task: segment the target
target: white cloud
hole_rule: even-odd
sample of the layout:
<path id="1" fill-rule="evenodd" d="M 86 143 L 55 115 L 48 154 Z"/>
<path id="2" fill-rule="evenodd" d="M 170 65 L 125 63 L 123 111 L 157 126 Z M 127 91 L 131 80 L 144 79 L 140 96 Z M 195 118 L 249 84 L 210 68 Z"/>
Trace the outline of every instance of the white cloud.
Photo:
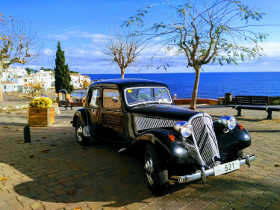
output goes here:
<path id="1" fill-rule="evenodd" d="M 60 40 L 60 41 L 64 40 L 68 40 L 70 38 L 65 34 L 49 34 L 45 36 L 45 38 L 53 40 Z"/>
<path id="2" fill-rule="evenodd" d="M 68 40 L 72 38 L 80 38 L 91 39 L 92 42 L 105 42 L 103 41 L 110 37 L 110 36 L 104 34 L 94 33 L 90 33 L 86 31 L 76 30 L 72 30 L 74 31 L 68 31 L 64 33 L 60 34 L 49 34 L 45 36 L 47 39 L 62 40 Z"/>
<path id="3" fill-rule="evenodd" d="M 74 62 L 76 63 L 70 66 L 69 64 L 70 69 L 77 70 L 81 70 L 81 72 L 85 72 L 85 71 L 89 72 L 92 71 L 92 73 L 93 73 L 98 70 L 102 70 L 103 71 L 107 70 L 111 68 L 111 65 L 108 64 L 101 61 L 95 60 L 84 60 L 86 61 L 86 65 L 84 64 L 85 62 Z"/>
<path id="4" fill-rule="evenodd" d="M 82 60 L 85 59 L 96 59 L 98 54 L 95 49 L 91 48 L 83 47 L 76 48 L 78 47 L 69 47 L 71 48 L 66 48 L 65 53 L 66 60 L 68 58 L 78 58 Z"/>
<path id="5" fill-rule="evenodd" d="M 280 56 L 280 42 L 266 42 L 259 44 L 261 45 L 263 49 L 265 54 L 268 56 L 274 57 L 276 56 Z"/>
<path id="6" fill-rule="evenodd" d="M 63 43 L 63 50 L 65 50 L 66 63 L 68 63 L 71 70 L 76 70 L 82 73 L 109 73 L 116 69 L 114 65 L 110 62 L 106 62 L 102 50 L 105 46 L 105 40 L 111 37 L 107 35 L 98 33 L 91 33 L 75 29 L 61 34 L 50 34 L 45 37 L 57 40 L 68 40 Z M 175 48 L 168 52 L 157 42 L 159 40 L 153 40 L 155 44 L 142 50 L 142 51 L 137 59 L 137 65 L 144 74 L 147 70 L 147 66 L 153 67 L 152 71 L 158 72 L 157 67 L 162 66 L 168 61 L 170 65 L 170 71 L 175 72 L 180 72 L 192 71 L 192 67 L 186 70 L 187 61 L 185 55 L 174 56 L 178 50 Z M 265 42 L 260 44 L 264 50 L 265 56 L 261 57 L 261 60 L 255 59 L 250 61 L 240 62 L 238 60 L 239 66 L 231 65 L 225 65 L 221 67 L 217 64 L 204 66 L 205 71 L 229 71 L 227 70 L 236 71 L 242 71 L 242 69 L 255 71 L 262 70 L 277 70 L 280 65 L 280 42 Z M 30 66 L 32 68 L 39 68 L 43 66 L 47 68 L 52 68 L 54 65 L 55 55 L 56 49 L 49 47 L 42 50 L 41 56 L 38 60 L 38 65 Z M 150 59 L 154 56 L 153 60 Z M 169 61 L 172 56 L 173 58 Z M 83 41 L 79 40 L 83 39 Z"/>
<path id="7" fill-rule="evenodd" d="M 93 55 L 99 57 L 105 56 L 104 55 L 104 53 L 102 51 L 96 50 L 94 52 L 93 50 Z"/>
<path id="8" fill-rule="evenodd" d="M 42 67 L 38 65 L 25 65 L 22 67 L 27 68 L 35 69 L 39 69 Z"/>
<path id="9" fill-rule="evenodd" d="M 44 49 L 43 51 L 44 55 L 51 56 L 55 55 L 55 52 L 53 50 L 46 48 L 48 49 Z"/>

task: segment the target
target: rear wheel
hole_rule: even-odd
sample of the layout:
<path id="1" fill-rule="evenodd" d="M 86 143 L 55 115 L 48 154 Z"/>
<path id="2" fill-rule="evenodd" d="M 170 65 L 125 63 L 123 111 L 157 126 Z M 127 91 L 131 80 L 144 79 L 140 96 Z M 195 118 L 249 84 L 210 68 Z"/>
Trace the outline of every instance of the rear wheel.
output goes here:
<path id="1" fill-rule="evenodd" d="M 152 144 L 148 144 L 145 146 L 144 161 L 144 169 L 148 185 L 152 192 L 157 195 L 162 193 L 164 190 L 167 184 L 168 180 L 168 172 L 164 163 L 161 159 L 160 161 L 159 155 Z"/>
<path id="2" fill-rule="evenodd" d="M 90 138 L 89 137 L 85 137 L 83 133 L 83 128 L 84 128 L 83 124 L 79 118 L 76 122 L 75 131 L 76 135 L 76 139 L 79 144 L 84 145 L 88 145 L 90 141 Z"/>

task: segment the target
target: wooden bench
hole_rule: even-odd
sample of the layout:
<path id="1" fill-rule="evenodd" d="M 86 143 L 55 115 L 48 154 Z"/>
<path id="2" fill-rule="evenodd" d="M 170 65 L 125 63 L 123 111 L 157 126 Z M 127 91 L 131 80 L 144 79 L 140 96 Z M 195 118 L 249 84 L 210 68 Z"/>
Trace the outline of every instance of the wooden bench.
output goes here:
<path id="1" fill-rule="evenodd" d="M 73 99 L 71 98 L 67 98 L 66 101 L 65 109 L 67 110 L 67 107 L 70 107 L 72 111 L 73 106 L 74 107 L 82 106 L 81 107 L 83 106 L 83 102 L 73 102 Z"/>
<path id="2" fill-rule="evenodd" d="M 235 96 L 235 104 L 233 105 L 227 105 L 230 107 L 234 108 L 238 111 L 237 116 L 241 116 L 241 111 L 242 109 L 259 110 L 264 110 L 268 113 L 267 118 L 268 119 L 272 119 L 272 111 L 280 111 L 280 107 L 274 107 L 270 106 L 269 99 L 269 97 L 267 96 Z"/>

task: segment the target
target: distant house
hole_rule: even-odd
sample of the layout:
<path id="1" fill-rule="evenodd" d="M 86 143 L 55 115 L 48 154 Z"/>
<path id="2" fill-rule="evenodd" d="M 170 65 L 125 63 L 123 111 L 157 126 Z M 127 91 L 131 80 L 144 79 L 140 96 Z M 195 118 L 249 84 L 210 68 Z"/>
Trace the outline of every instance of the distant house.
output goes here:
<path id="1" fill-rule="evenodd" d="M 38 72 L 32 73 L 29 76 L 24 68 L 16 67 L 11 67 L 7 69 L 5 69 L 2 73 L 2 77 L 0 78 L 2 82 L 2 88 L 3 92 L 17 91 L 26 93 L 30 92 L 33 88 L 31 88 L 37 85 L 40 84 L 43 90 L 46 90 L 51 88 L 55 86 L 55 75 L 53 71 L 49 71 L 39 70 Z M 74 89 L 80 89 L 84 88 L 85 84 L 90 84 L 91 80 L 89 76 L 87 75 L 81 75 L 78 73 L 72 73 L 71 75 L 70 73 L 71 81 L 72 86 L 73 85 Z"/>
<path id="2" fill-rule="evenodd" d="M 21 85 L 25 84 L 25 79 L 26 78 L 22 77 L 16 76 L 18 77 L 9 78 L 8 81 L 16 83 L 19 85 Z"/>
<path id="3" fill-rule="evenodd" d="M 30 93 L 31 92 L 33 87 L 30 85 L 25 84 L 23 85 L 19 85 L 18 87 L 18 91 L 24 93 Z"/>
<path id="4" fill-rule="evenodd" d="M 71 84 L 73 85 L 74 89 L 80 89 L 84 88 L 84 83 L 85 81 L 89 83 L 90 85 L 91 81 L 91 80 L 89 76 L 87 75 L 81 75 L 78 73 L 72 73 L 70 74 L 71 80 Z"/>
<path id="5" fill-rule="evenodd" d="M 2 92 L 7 92 L 18 91 L 18 84 L 13 82 L 7 81 L 3 82 L 2 83 Z"/>
<path id="6" fill-rule="evenodd" d="M 2 72 L 1 82 L 2 81 L 6 81 L 11 79 L 12 78 L 19 77 L 23 77 L 27 75 L 27 73 L 25 69 L 24 68 L 16 67 L 10 67 L 6 69 Z"/>

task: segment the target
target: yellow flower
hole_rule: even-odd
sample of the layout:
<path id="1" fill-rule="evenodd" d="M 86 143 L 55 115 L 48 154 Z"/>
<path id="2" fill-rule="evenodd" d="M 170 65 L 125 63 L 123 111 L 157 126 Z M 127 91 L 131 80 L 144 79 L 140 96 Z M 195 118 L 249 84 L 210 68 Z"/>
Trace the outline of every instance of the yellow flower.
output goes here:
<path id="1" fill-rule="evenodd" d="M 29 105 L 30 105 L 31 108 L 49 108 L 52 104 L 52 100 L 48 98 L 44 97 L 38 97 L 40 98 L 36 98 L 31 101 Z"/>

